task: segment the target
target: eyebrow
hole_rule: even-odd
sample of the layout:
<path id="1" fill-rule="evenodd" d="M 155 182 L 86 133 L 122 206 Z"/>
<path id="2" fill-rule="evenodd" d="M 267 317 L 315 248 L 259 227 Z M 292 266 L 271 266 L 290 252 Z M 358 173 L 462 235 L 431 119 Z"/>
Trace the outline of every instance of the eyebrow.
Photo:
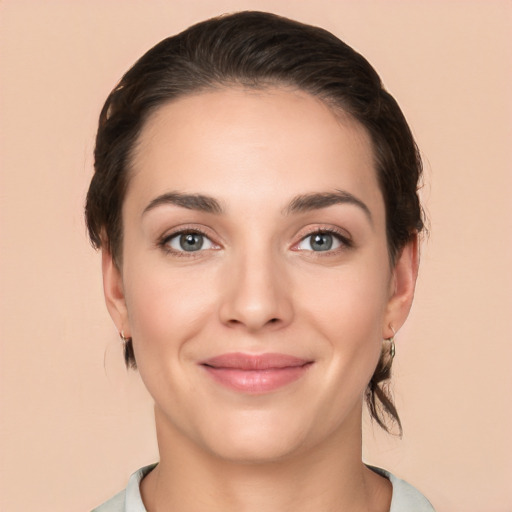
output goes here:
<path id="1" fill-rule="evenodd" d="M 339 204 L 348 204 L 356 206 L 364 212 L 371 224 L 373 224 L 371 212 L 365 203 L 347 191 L 338 190 L 335 192 L 315 193 L 299 195 L 293 198 L 283 212 L 286 215 L 311 211 L 320 209 Z M 200 194 L 187 194 L 179 192 L 170 192 L 161 195 L 152 200 L 143 211 L 142 215 L 160 206 L 169 204 L 192 210 L 215 214 L 220 214 L 224 213 L 223 209 L 219 202 L 215 198 Z"/>
<path id="2" fill-rule="evenodd" d="M 370 210 L 366 204 L 349 192 L 341 190 L 337 190 L 336 192 L 330 193 L 316 193 L 300 195 L 293 198 L 285 210 L 284 214 L 299 213 L 320 209 L 339 204 L 348 204 L 356 206 L 362 210 L 372 225 L 373 225 L 373 219 Z"/>
<path id="3" fill-rule="evenodd" d="M 173 205 L 192 210 L 196 210 L 208 213 L 217 214 L 223 213 L 223 210 L 219 202 L 215 199 L 211 197 L 199 194 L 188 194 L 177 192 L 170 192 L 161 195 L 152 200 L 146 207 L 143 212 L 142 215 L 162 205 Z"/>

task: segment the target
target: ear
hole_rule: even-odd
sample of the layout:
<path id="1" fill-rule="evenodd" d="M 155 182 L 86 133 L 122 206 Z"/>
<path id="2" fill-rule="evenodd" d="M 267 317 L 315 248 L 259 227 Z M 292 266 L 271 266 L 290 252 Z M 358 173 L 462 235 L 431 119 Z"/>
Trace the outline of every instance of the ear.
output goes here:
<path id="1" fill-rule="evenodd" d="M 130 334 L 127 310 L 124 293 L 123 282 L 121 272 L 114 261 L 111 252 L 106 248 L 102 248 L 102 266 L 104 294 L 107 308 L 116 327 L 119 332 L 123 332 L 125 337 L 130 337 Z"/>
<path id="2" fill-rule="evenodd" d="M 383 338 L 386 339 L 391 337 L 401 328 L 409 313 L 412 304 L 418 272 L 419 258 L 419 249 L 418 236 L 416 233 L 411 240 L 403 248 L 394 266 L 390 284 L 390 296 L 385 317 L 385 323 L 383 327 Z"/>

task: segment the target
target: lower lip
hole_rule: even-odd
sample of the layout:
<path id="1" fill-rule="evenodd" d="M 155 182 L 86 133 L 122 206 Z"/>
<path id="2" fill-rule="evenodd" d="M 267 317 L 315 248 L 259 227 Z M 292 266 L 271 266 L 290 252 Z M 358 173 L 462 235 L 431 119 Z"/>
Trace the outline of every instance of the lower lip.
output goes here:
<path id="1" fill-rule="evenodd" d="M 271 392 L 283 387 L 299 379 L 304 375 L 311 365 L 311 362 L 300 366 L 295 366 L 280 368 L 274 368 L 262 370 L 244 370 L 233 368 L 216 368 L 204 365 L 203 366 L 211 377 L 217 382 L 233 390 L 250 394 L 259 394 Z"/>

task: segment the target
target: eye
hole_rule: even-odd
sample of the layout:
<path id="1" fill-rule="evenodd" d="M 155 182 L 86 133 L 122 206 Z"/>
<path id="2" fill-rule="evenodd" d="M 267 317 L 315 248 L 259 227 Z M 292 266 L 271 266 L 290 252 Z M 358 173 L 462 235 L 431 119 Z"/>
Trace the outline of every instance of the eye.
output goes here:
<path id="1" fill-rule="evenodd" d="M 318 231 L 303 238 L 297 246 L 298 250 L 321 252 L 335 250 L 343 246 L 343 245 L 350 246 L 350 241 L 346 238 L 337 233 L 326 231 Z"/>
<path id="2" fill-rule="evenodd" d="M 164 246 L 175 252 L 194 252 L 211 249 L 216 247 L 210 239 L 205 235 L 199 232 L 191 231 L 181 232 L 173 235 L 165 239 L 163 243 Z"/>

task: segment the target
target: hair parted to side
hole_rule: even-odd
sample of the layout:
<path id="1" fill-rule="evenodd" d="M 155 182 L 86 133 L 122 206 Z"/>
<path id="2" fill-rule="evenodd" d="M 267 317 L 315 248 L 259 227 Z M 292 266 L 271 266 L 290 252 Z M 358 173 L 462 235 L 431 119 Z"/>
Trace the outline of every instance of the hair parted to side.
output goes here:
<path id="1" fill-rule="evenodd" d="M 123 227 L 121 211 L 130 176 L 131 157 L 139 136 L 149 115 L 164 104 L 187 95 L 217 88 L 239 87 L 260 89 L 283 86 L 301 90 L 321 99 L 334 111 L 347 114 L 364 126 L 371 138 L 378 181 L 385 202 L 388 251 L 391 264 L 395 262 L 403 247 L 423 230 L 423 216 L 417 192 L 422 172 L 422 166 L 419 152 L 407 123 L 396 101 L 384 88 L 378 75 L 366 59 L 328 31 L 268 13 L 247 11 L 218 17 L 196 24 L 179 34 L 161 41 L 138 60 L 109 95 L 101 111 L 95 149 L 95 172 L 87 195 L 85 213 L 90 238 L 93 246 L 110 252 L 116 265 L 122 266 Z M 390 377 L 391 363 L 383 352 L 367 390 L 367 400 L 372 417 L 388 432 L 385 414 L 401 428 L 400 421 L 386 386 Z M 128 366 L 136 366 L 131 340 L 125 344 L 125 356 Z"/>

